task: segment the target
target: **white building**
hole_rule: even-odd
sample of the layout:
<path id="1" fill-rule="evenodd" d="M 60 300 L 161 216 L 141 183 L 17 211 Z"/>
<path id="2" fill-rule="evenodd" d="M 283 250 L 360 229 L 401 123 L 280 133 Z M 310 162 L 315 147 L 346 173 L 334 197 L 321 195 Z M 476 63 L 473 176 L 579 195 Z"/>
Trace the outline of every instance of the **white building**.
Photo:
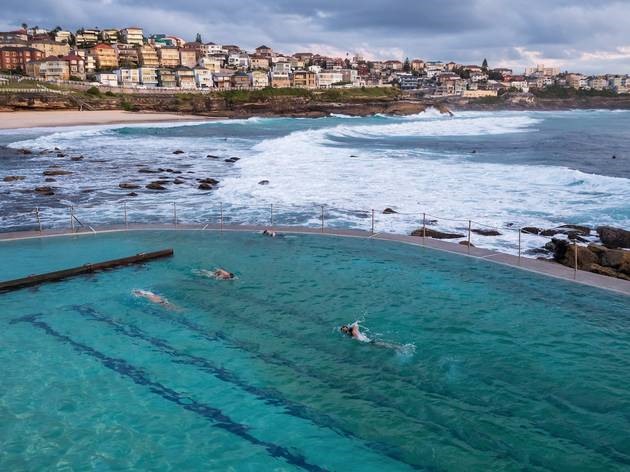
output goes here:
<path id="1" fill-rule="evenodd" d="M 118 77 L 116 73 L 112 72 L 102 72 L 96 74 L 96 81 L 105 86 L 114 87 L 118 87 Z"/>
<path id="2" fill-rule="evenodd" d="M 204 56 L 199 59 L 198 65 L 207 69 L 213 72 L 220 72 L 223 65 L 223 60 L 221 57 L 211 56 Z"/>
<path id="3" fill-rule="evenodd" d="M 204 89 L 209 88 L 213 88 L 214 84 L 212 75 L 212 71 L 206 68 L 198 66 L 193 69 L 195 78 L 195 81 L 198 88 L 202 88 Z"/>
<path id="4" fill-rule="evenodd" d="M 343 73 L 340 71 L 334 71 L 327 70 L 321 71 L 318 75 L 318 81 L 320 88 L 329 88 L 335 84 L 343 82 Z"/>
<path id="5" fill-rule="evenodd" d="M 268 87 L 270 83 L 269 80 L 269 74 L 265 71 L 256 70 L 250 73 L 250 81 L 253 88 L 263 88 Z"/>
<path id="6" fill-rule="evenodd" d="M 276 73 L 285 73 L 287 74 L 291 72 L 291 66 L 290 62 L 278 62 L 273 65 L 272 71 Z"/>
<path id="7" fill-rule="evenodd" d="M 158 87 L 157 73 L 157 69 L 153 67 L 142 67 L 138 69 L 139 77 L 139 83 L 147 87 Z"/>
<path id="8" fill-rule="evenodd" d="M 237 68 L 246 69 L 249 67 L 249 56 L 246 54 L 231 54 L 228 58 L 228 66 Z"/>
<path id="9" fill-rule="evenodd" d="M 115 71 L 117 76 L 119 85 L 123 87 L 127 86 L 136 86 L 140 83 L 140 78 L 139 69 L 135 68 L 120 68 Z"/>
<path id="10" fill-rule="evenodd" d="M 228 55 L 228 51 L 221 46 L 223 45 L 219 45 L 214 43 L 206 43 L 205 46 L 206 46 L 206 50 L 208 55 Z"/>

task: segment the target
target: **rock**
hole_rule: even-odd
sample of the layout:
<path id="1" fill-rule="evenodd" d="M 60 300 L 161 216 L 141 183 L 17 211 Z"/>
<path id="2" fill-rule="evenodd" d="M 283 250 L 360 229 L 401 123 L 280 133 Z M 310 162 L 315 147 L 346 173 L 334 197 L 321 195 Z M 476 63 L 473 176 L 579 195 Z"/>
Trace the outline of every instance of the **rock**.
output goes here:
<path id="1" fill-rule="evenodd" d="M 204 179 L 197 179 L 199 183 L 204 184 L 206 184 L 215 185 L 219 183 L 219 181 L 215 179 L 211 178 L 208 178 Z"/>
<path id="2" fill-rule="evenodd" d="M 568 241 L 564 240 L 553 239 L 551 244 L 555 245 L 553 252 L 554 260 L 568 267 L 575 268 L 575 253 L 577 249 L 577 261 L 578 269 L 585 270 L 590 270 L 591 264 L 599 264 L 599 260 L 598 255 L 586 247 L 569 243 Z"/>
<path id="3" fill-rule="evenodd" d="M 611 268 L 601 266 L 601 265 L 595 263 L 590 266 L 589 270 L 594 273 L 607 276 L 613 277 L 617 277 L 617 271 Z"/>
<path id="4" fill-rule="evenodd" d="M 83 189 L 82 188 L 81 193 L 90 193 L 96 190 L 91 188 L 85 188 L 87 189 Z"/>
<path id="5" fill-rule="evenodd" d="M 219 156 L 208 154 L 210 155 L 205 156 L 208 158 L 214 159 L 218 159 L 220 158 Z"/>
<path id="6" fill-rule="evenodd" d="M 213 186 L 207 183 L 201 183 L 198 187 L 199 190 L 205 190 L 203 191 L 212 190 L 213 188 Z"/>
<path id="7" fill-rule="evenodd" d="M 467 241 L 460 241 L 458 244 L 470 247 L 475 247 L 474 244 L 470 243 L 466 240 Z"/>
<path id="8" fill-rule="evenodd" d="M 56 179 L 51 177 L 49 177 L 45 179 L 45 182 L 56 182 Z"/>
<path id="9" fill-rule="evenodd" d="M 25 155 L 31 155 L 33 152 L 31 150 L 24 148 L 18 150 L 18 153 Z"/>
<path id="10" fill-rule="evenodd" d="M 67 171 L 62 169 L 49 169 L 43 172 L 44 177 L 45 176 L 56 176 L 71 175 L 72 173 L 71 171 Z"/>
<path id="11" fill-rule="evenodd" d="M 176 178 L 173 182 L 173 184 L 179 185 L 185 183 L 185 181 L 181 179 Z"/>
<path id="12" fill-rule="evenodd" d="M 50 196 L 54 195 L 54 189 L 51 187 L 47 186 L 43 186 L 41 187 L 36 187 L 34 191 L 39 194 L 42 195 L 46 196 Z"/>
<path id="13" fill-rule="evenodd" d="M 542 229 L 537 227 L 523 227 L 521 230 L 522 233 L 527 234 L 532 234 L 537 235 L 541 233 Z"/>
<path id="14" fill-rule="evenodd" d="M 170 182 L 170 180 L 162 178 L 162 179 L 151 182 L 155 184 L 162 185 L 169 184 Z"/>
<path id="15" fill-rule="evenodd" d="M 178 149 L 174 151 L 173 150 L 173 154 L 177 155 L 178 154 L 182 154 L 185 152 L 182 150 Z"/>
<path id="16" fill-rule="evenodd" d="M 238 157 L 230 157 L 230 161 L 231 159 L 234 163 L 235 162 L 237 161 L 241 159 Z"/>
<path id="17" fill-rule="evenodd" d="M 140 185 L 131 183 L 124 182 L 119 184 L 119 188 L 123 189 L 127 189 L 131 190 L 140 188 Z"/>
<path id="18" fill-rule="evenodd" d="M 394 210 L 393 209 L 388 207 L 383 210 L 383 214 L 397 214 L 398 212 Z"/>
<path id="19" fill-rule="evenodd" d="M 3 179 L 4 182 L 10 182 L 24 180 L 25 178 L 25 176 L 20 176 L 12 175 L 10 176 L 5 176 Z"/>
<path id="20" fill-rule="evenodd" d="M 489 229 L 475 228 L 476 229 L 471 229 L 472 232 L 479 235 L 486 236 L 499 236 L 503 234 L 498 231 L 493 229 Z"/>
<path id="21" fill-rule="evenodd" d="M 80 155 L 82 156 L 75 156 L 71 157 L 71 160 L 74 161 L 80 161 L 84 159 L 84 156 Z"/>
<path id="22" fill-rule="evenodd" d="M 228 158 L 229 159 L 224 159 L 224 162 L 230 163 L 234 163 L 234 161 L 232 159 Z"/>
<path id="23" fill-rule="evenodd" d="M 55 146 L 54 151 L 60 151 L 61 149 L 57 147 L 56 148 Z"/>
<path id="24" fill-rule="evenodd" d="M 163 191 L 164 190 L 166 190 L 166 188 L 162 185 L 158 183 L 153 182 L 147 185 L 146 186 L 147 189 Z"/>
<path id="25" fill-rule="evenodd" d="M 57 157 L 61 158 L 66 157 L 66 155 L 62 153 L 57 153 Z"/>
<path id="26" fill-rule="evenodd" d="M 269 184 L 269 180 L 262 180 L 257 183 L 260 185 L 267 185 Z"/>
<path id="27" fill-rule="evenodd" d="M 127 194 L 125 195 L 127 196 L 134 197 L 138 195 L 136 192 L 131 192 Z"/>
<path id="28" fill-rule="evenodd" d="M 144 173 L 149 174 L 159 173 L 159 171 L 158 170 L 154 170 L 147 168 L 141 168 L 137 171 L 140 173 Z"/>
<path id="29" fill-rule="evenodd" d="M 426 237 L 437 239 L 453 239 L 462 238 L 465 236 L 462 234 L 442 232 L 437 230 L 427 228 L 425 229 Z M 422 228 L 415 230 L 411 233 L 411 236 L 415 236 L 422 237 L 423 235 L 423 229 Z"/>
<path id="30" fill-rule="evenodd" d="M 596 229 L 600 239 L 605 246 L 611 248 L 630 248 L 630 231 L 624 230 L 624 229 L 607 226 L 601 226 Z"/>
<path id="31" fill-rule="evenodd" d="M 616 268 L 618 269 L 626 264 L 630 264 L 630 252 L 622 250 L 616 249 L 610 249 L 604 248 L 604 250 L 598 253 L 601 266 Z"/>
<path id="32" fill-rule="evenodd" d="M 591 232 L 591 228 L 587 226 L 581 225 L 562 225 L 558 227 L 559 229 L 568 230 L 571 232 L 577 232 L 579 235 L 584 236 L 589 236 Z"/>

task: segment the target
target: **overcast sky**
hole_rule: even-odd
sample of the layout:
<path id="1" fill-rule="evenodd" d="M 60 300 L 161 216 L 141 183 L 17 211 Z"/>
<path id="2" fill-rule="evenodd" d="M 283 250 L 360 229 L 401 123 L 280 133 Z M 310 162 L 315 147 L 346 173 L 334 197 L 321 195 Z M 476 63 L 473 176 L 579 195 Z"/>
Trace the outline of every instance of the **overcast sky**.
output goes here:
<path id="1" fill-rule="evenodd" d="M 615 1 L 609 0 L 366 0 L 184 0 L 2 0 L 3 10 L 0 20 L 0 29 L 14 28 L 23 23 L 48 27 L 61 26 L 72 31 L 82 26 L 115 27 L 120 28 L 137 24 L 145 28 L 145 33 L 171 33 L 192 41 L 198 31 L 205 41 L 238 45 L 249 50 L 263 44 L 286 53 L 309 51 L 338 55 L 360 53 L 369 59 L 404 58 L 479 63 L 486 57 L 491 67 L 510 66 L 520 72 L 525 66 L 542 63 L 569 71 L 630 73 L 630 0 Z"/>

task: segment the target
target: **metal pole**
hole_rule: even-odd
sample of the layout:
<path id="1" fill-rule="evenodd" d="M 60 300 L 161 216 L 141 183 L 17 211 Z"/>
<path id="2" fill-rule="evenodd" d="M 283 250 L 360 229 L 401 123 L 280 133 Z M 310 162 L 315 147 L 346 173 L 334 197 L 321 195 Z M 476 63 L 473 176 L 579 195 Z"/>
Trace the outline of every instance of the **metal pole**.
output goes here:
<path id="1" fill-rule="evenodd" d="M 426 244 L 426 213 L 423 213 L 423 244 Z"/>
<path id="2" fill-rule="evenodd" d="M 573 244 L 574 242 L 574 279 L 578 278 L 577 277 L 578 265 L 578 251 L 577 242 L 574 238 Z"/>
<path id="3" fill-rule="evenodd" d="M 220 206 L 220 231 L 223 232 L 223 205 L 221 201 Z"/>
<path id="4" fill-rule="evenodd" d="M 325 206 L 321 205 L 321 231 L 323 234 L 324 230 L 324 207 Z"/>
<path id="5" fill-rule="evenodd" d="M 374 209 L 372 209 L 371 212 L 371 234 L 374 235 L 375 233 L 375 216 Z"/>
<path id="6" fill-rule="evenodd" d="M 39 231 L 41 234 L 42 230 L 42 226 L 40 216 L 39 208 L 37 206 L 36 209 L 36 215 Z"/>
<path id="7" fill-rule="evenodd" d="M 270 227 L 273 227 L 273 204 L 270 204 Z"/>
<path id="8" fill-rule="evenodd" d="M 470 252 L 471 238 L 471 220 L 469 220 L 468 231 L 468 242 L 467 246 L 468 248 L 468 252 Z"/>
<path id="9" fill-rule="evenodd" d="M 519 228 L 518 239 L 518 264 L 520 267 L 521 261 L 521 238 L 522 228 Z"/>
<path id="10" fill-rule="evenodd" d="M 173 202 L 173 215 L 174 225 L 176 228 L 177 224 L 177 215 L 176 202 Z"/>
<path id="11" fill-rule="evenodd" d="M 74 217 L 74 208 L 72 205 L 70 208 L 70 219 L 72 232 L 75 232 Z"/>
<path id="12" fill-rule="evenodd" d="M 127 202 L 125 201 L 123 202 L 124 212 L 124 220 L 125 228 L 128 229 L 128 223 L 127 206 Z"/>

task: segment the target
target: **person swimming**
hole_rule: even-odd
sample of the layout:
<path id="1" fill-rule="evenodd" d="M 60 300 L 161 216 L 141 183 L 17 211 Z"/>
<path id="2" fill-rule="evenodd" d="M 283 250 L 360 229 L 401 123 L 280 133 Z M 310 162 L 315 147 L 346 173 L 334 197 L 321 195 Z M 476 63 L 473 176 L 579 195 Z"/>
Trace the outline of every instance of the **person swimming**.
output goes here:
<path id="1" fill-rule="evenodd" d="M 343 325 L 340 329 L 341 332 L 359 341 L 364 342 L 372 342 L 368 337 L 361 333 L 358 322 L 355 322 L 350 325 Z"/>
<path id="2" fill-rule="evenodd" d="M 272 230 L 265 229 L 264 231 L 263 229 L 262 235 L 272 237 L 276 237 L 276 232 Z"/>
<path id="3" fill-rule="evenodd" d="M 143 298 L 151 302 L 165 307 L 171 309 L 176 308 L 165 298 L 150 291 L 138 289 L 134 289 L 132 292 L 134 296 L 139 298 Z"/>
<path id="4" fill-rule="evenodd" d="M 220 280 L 233 280 L 237 277 L 232 273 L 222 268 L 216 268 L 212 273 L 215 279 Z"/>

